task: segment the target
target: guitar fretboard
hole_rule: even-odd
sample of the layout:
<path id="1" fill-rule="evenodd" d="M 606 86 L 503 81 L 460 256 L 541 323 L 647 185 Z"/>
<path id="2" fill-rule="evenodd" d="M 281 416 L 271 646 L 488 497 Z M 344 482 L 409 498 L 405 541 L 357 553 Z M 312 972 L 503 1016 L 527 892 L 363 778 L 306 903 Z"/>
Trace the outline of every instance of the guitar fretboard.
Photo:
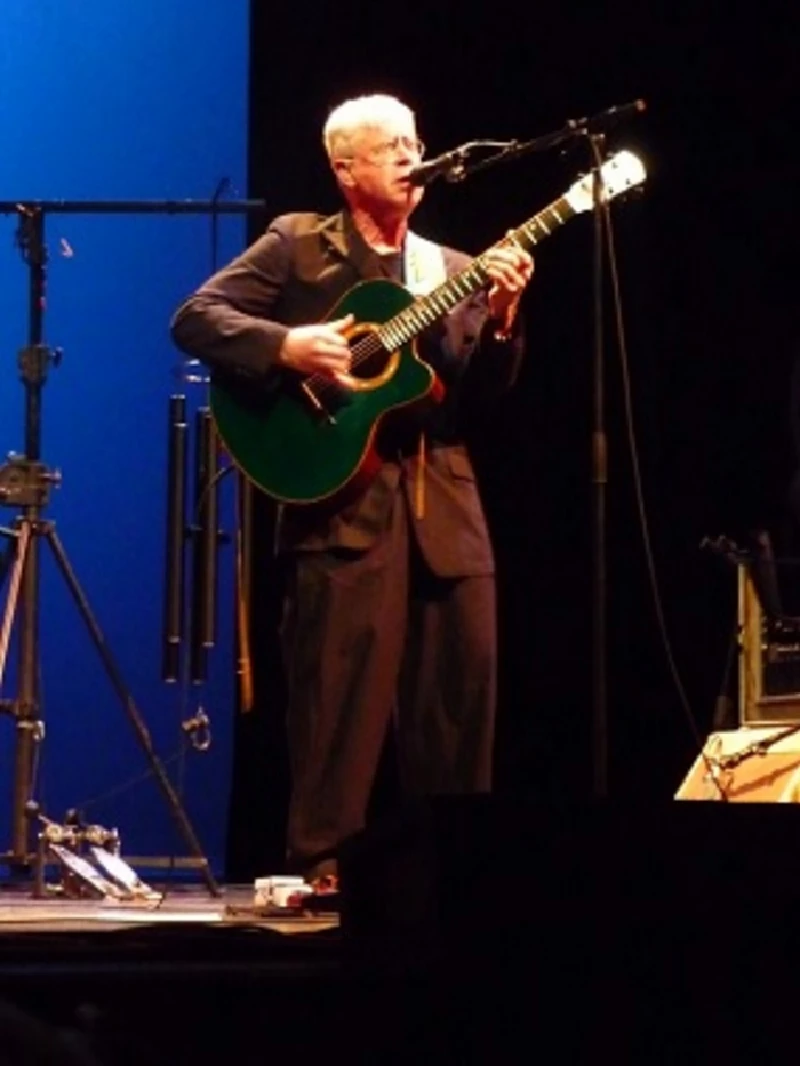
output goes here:
<path id="1" fill-rule="evenodd" d="M 448 279 L 430 293 L 420 298 L 382 325 L 377 331 L 378 338 L 386 351 L 394 351 L 414 338 L 423 330 L 448 313 L 487 283 L 488 277 L 485 266 L 484 252 L 470 262 L 468 266 Z M 515 230 L 510 231 L 502 243 L 509 241 L 529 250 L 539 243 L 576 213 L 566 197 L 560 197 Z"/>

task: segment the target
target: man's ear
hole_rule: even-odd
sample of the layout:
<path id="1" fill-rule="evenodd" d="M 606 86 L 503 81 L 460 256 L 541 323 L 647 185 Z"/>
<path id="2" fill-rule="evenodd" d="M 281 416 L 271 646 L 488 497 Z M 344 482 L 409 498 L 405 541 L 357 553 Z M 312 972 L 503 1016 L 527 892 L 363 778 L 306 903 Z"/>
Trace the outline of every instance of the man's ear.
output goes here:
<path id="1" fill-rule="evenodd" d="M 351 173 L 349 160 L 340 159 L 333 162 L 333 170 L 336 177 L 340 184 L 346 187 L 352 187 L 355 183 Z"/>

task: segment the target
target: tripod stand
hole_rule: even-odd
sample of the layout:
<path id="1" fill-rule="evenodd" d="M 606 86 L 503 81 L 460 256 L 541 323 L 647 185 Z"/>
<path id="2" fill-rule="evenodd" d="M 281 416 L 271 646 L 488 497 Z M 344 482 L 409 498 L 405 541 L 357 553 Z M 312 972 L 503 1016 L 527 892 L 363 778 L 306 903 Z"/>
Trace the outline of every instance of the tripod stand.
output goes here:
<path id="1" fill-rule="evenodd" d="M 10 542 L 10 552 L 0 568 L 0 580 L 7 580 L 8 596 L 0 624 L 0 684 L 5 671 L 12 630 L 17 621 L 19 629 L 19 658 L 16 697 L 0 700 L 0 710 L 15 719 L 15 738 L 10 848 L 0 855 L 0 862 L 15 869 L 35 867 L 37 890 L 43 883 L 41 850 L 31 849 L 32 823 L 40 814 L 33 794 L 38 751 L 45 734 L 39 702 L 39 584 L 40 542 L 48 546 L 83 621 L 184 842 L 195 859 L 211 896 L 221 894 L 190 822 L 154 748 L 149 731 L 113 657 L 58 536 L 54 522 L 43 517 L 52 485 L 60 483 L 60 475 L 41 462 L 41 396 L 51 365 L 59 364 L 61 353 L 43 344 L 43 310 L 45 305 L 47 256 L 44 240 L 44 204 L 0 204 L 0 211 L 15 211 L 18 216 L 17 243 L 29 268 L 29 344 L 19 353 L 18 365 L 25 392 L 24 456 L 12 456 L 0 468 L 0 505 L 21 510 L 10 528 L 0 528 L 0 534 Z M 73 204 L 54 202 L 54 210 L 208 210 L 187 202 L 176 204 Z"/>

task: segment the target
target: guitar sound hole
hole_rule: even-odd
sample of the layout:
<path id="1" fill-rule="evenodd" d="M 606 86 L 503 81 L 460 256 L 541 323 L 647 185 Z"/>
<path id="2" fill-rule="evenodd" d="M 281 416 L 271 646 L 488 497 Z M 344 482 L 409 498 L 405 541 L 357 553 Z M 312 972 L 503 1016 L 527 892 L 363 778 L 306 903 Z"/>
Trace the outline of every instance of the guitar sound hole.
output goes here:
<path id="1" fill-rule="evenodd" d="M 365 331 L 349 338 L 350 347 L 353 354 L 353 361 L 350 373 L 352 377 L 361 380 L 369 380 L 380 377 L 387 371 L 391 357 L 391 353 L 387 352 L 375 334 L 370 331 Z"/>

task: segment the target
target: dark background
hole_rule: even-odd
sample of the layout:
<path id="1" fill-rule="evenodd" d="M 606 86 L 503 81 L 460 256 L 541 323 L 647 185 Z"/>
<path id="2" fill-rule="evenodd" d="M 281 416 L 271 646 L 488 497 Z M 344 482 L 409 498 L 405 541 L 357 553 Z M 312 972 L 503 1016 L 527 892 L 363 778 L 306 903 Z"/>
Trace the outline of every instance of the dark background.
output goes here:
<path id="1" fill-rule="evenodd" d="M 612 213 L 628 363 L 622 359 L 610 286 L 604 290 L 605 412 L 609 454 L 606 533 L 609 796 L 627 805 L 669 801 L 712 726 L 716 698 L 724 686 L 735 620 L 735 571 L 699 547 L 705 536 L 747 537 L 754 528 L 768 527 L 781 554 L 794 551 L 795 529 L 785 498 L 795 465 L 789 388 L 797 344 L 795 319 L 797 47 L 800 18 L 786 5 L 734 17 L 723 3 L 661 15 L 618 7 L 559 13 L 531 4 L 496 2 L 470 12 L 464 3 L 361 5 L 348 1 L 320 9 L 255 3 L 252 22 L 250 195 L 266 198 L 270 215 L 293 210 L 335 210 L 339 200 L 321 148 L 321 129 L 330 108 L 351 95 L 381 90 L 397 94 L 413 108 L 431 155 L 477 137 L 527 140 L 579 117 L 641 97 L 648 111 L 613 130 L 608 146 L 638 150 L 649 169 L 644 193 L 615 203 Z M 593 793 L 592 549 L 593 226 L 583 215 L 537 249 L 537 276 L 526 298 L 530 343 L 523 378 L 471 440 L 498 556 L 501 651 L 497 788 L 532 792 L 546 804 L 582 800 Z M 229 857 L 232 877 L 280 863 L 287 781 L 274 639 L 273 576 L 263 551 L 255 571 L 256 709 L 238 721 Z M 433 184 L 415 218 L 415 229 L 475 254 L 564 192 L 590 162 L 585 143 L 565 151 L 534 155 L 475 175 L 462 184 Z M 643 518 L 648 525 L 665 628 L 662 632 L 644 545 Z M 258 505 L 257 543 L 269 537 L 269 506 Z M 634 493 L 633 455 L 642 470 L 644 516 Z M 633 446 L 622 399 L 626 379 L 632 395 Z"/>

